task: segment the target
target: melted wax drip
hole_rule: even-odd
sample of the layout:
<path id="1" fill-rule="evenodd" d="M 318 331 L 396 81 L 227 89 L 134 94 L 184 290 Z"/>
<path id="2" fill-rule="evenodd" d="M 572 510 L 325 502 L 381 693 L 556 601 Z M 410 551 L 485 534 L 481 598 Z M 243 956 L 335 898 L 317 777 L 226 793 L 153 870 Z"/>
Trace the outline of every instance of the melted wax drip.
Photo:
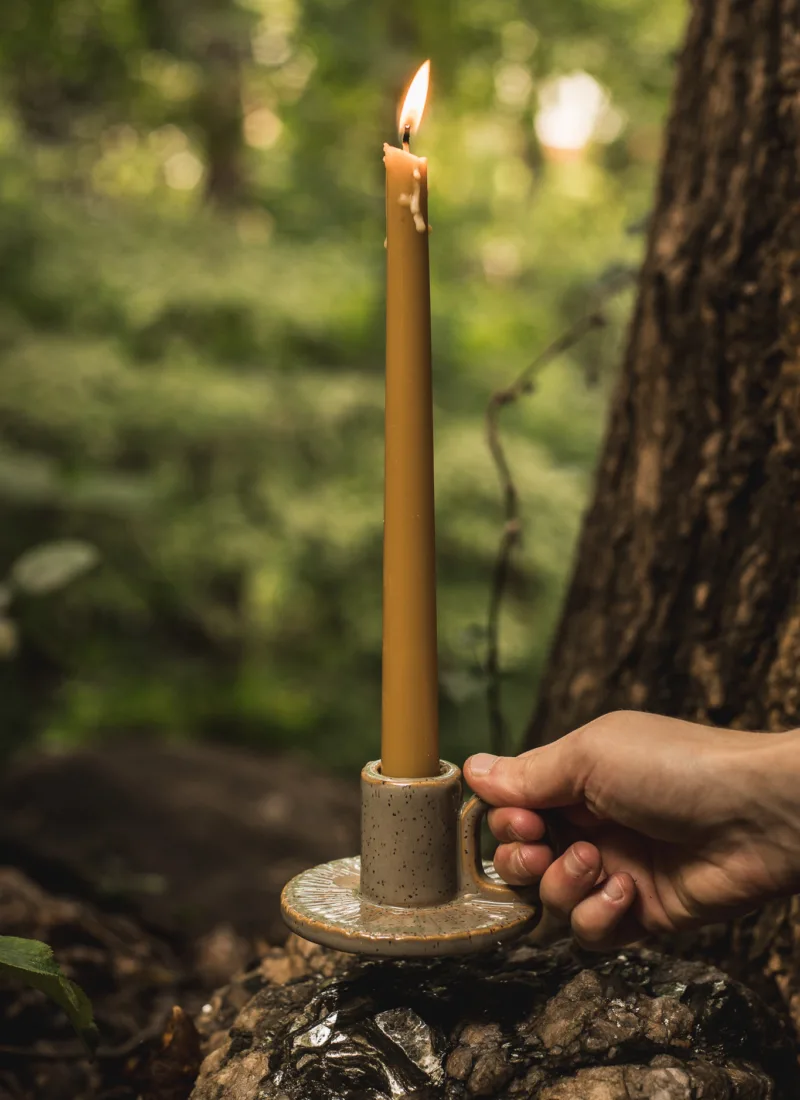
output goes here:
<path id="1" fill-rule="evenodd" d="M 420 183 L 421 177 L 419 170 L 415 168 L 413 172 L 414 185 L 411 195 L 405 194 L 401 194 L 398 199 L 398 203 L 402 206 L 408 206 L 412 215 L 417 232 L 424 233 L 428 231 L 428 227 L 421 213 L 421 208 L 420 204 L 421 196 L 421 187 Z"/>

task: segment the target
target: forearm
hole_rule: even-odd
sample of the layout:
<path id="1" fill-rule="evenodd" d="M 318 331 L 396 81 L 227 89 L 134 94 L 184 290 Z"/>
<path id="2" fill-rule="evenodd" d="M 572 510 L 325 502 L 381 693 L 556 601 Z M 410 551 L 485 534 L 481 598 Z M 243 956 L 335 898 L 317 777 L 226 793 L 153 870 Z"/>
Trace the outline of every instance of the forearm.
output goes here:
<path id="1" fill-rule="evenodd" d="M 743 795 L 743 829 L 758 838 L 756 842 L 769 847 L 769 865 L 775 880 L 776 893 L 800 893 L 800 729 L 783 733 L 753 735 L 752 751 L 743 756 L 737 769 L 738 779 Z"/>

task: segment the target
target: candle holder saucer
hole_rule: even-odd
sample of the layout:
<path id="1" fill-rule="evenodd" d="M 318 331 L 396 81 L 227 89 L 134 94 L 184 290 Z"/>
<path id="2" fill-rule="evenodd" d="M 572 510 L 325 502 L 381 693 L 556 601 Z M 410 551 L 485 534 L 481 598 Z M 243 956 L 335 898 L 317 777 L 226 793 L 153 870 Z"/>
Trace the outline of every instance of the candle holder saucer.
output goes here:
<path id="1" fill-rule="evenodd" d="M 440 775 L 419 780 L 383 777 L 379 760 L 366 765 L 362 772 L 362 854 L 318 866 L 296 876 L 284 888 L 281 900 L 282 915 L 289 928 L 302 937 L 342 951 L 385 957 L 418 957 L 467 954 L 487 950 L 536 927 L 542 919 L 542 907 L 535 889 L 508 887 L 480 857 L 480 828 L 489 806 L 475 795 L 462 806 L 461 772 L 455 765 L 440 761 Z"/>

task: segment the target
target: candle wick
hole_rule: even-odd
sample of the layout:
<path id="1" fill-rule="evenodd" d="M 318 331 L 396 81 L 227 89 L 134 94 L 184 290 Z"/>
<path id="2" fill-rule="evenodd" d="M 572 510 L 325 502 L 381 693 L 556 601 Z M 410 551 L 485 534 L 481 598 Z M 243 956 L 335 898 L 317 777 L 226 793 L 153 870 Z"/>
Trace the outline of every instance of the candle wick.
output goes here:
<path id="1" fill-rule="evenodd" d="M 402 142 L 403 152 L 410 152 L 410 136 L 411 128 L 410 124 L 406 124 L 403 129 Z"/>

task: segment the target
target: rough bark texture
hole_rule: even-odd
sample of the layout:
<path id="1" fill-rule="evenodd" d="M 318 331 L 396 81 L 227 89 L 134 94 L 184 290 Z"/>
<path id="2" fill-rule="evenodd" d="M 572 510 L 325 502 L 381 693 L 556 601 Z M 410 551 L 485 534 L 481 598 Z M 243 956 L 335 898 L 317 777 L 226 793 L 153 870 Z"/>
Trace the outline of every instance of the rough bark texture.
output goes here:
<path id="1" fill-rule="evenodd" d="M 613 708 L 644 709 L 722 726 L 775 730 L 800 726 L 800 354 L 800 3 L 796 0 L 696 0 L 682 57 L 651 233 L 626 360 L 598 473 L 595 497 L 584 524 L 574 576 L 530 735 L 531 743 L 547 742 Z M 778 905 L 715 941 L 717 956 L 750 980 L 760 964 L 800 1023 L 800 935 L 795 904 Z"/>
<path id="2" fill-rule="evenodd" d="M 706 965 L 668 960 L 648 952 L 627 951 L 612 959 L 580 958 L 565 943 L 546 952 L 521 944 L 476 959 L 415 962 L 375 962 L 331 952 L 292 937 L 285 949 L 274 949 L 254 970 L 215 996 L 201 1016 L 199 1027 L 210 1049 L 191 1100 L 392 1100 L 400 1096 L 425 1100 L 466 1100 L 473 1097 L 536 1100 L 763 1100 L 796 1097 L 799 1081 L 792 1051 L 778 1022 L 751 993 Z"/>
<path id="3" fill-rule="evenodd" d="M 595 498 L 585 522 L 577 565 L 531 737 L 547 741 L 611 708 L 634 707 L 744 728 L 776 729 L 800 725 L 800 605 L 797 598 L 800 555 L 800 379 L 798 356 L 800 322 L 800 7 L 798 0 L 697 0 L 681 64 L 649 245 L 627 356 L 599 469 Z"/>

